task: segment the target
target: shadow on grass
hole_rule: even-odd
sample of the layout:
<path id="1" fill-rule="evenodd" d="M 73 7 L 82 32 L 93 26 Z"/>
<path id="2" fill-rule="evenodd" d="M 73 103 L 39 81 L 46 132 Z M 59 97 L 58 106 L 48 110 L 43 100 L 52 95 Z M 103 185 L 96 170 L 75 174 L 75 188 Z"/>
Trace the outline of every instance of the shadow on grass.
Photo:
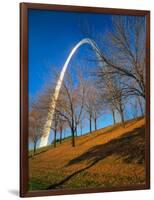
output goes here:
<path id="1" fill-rule="evenodd" d="M 125 123 L 126 128 L 130 127 L 135 124 L 140 120 L 144 118 L 142 117 L 137 117 L 137 118 L 129 120 Z"/>
<path id="2" fill-rule="evenodd" d="M 115 139 L 105 144 L 103 144 L 97 145 L 91 148 L 87 151 L 81 155 L 70 161 L 69 162 L 67 165 L 67 166 L 81 162 L 86 160 L 90 162 L 94 162 L 99 159 L 103 159 L 113 154 L 122 157 L 123 161 L 127 163 L 134 161 L 137 163 L 143 163 L 144 159 L 144 145 L 145 130 L 143 125 L 142 127 L 134 129 L 133 131 L 129 132 L 128 132 L 122 136 Z"/>
<path id="3" fill-rule="evenodd" d="M 102 133 L 102 132 L 99 133 L 95 136 L 93 136 L 94 132 L 87 134 L 89 137 L 89 134 L 92 134 L 93 137 L 90 137 L 86 140 L 78 144 L 78 146 L 82 145 L 92 140 L 95 140 L 96 138 L 106 134 L 112 133 L 110 132 L 114 131 L 120 127 L 116 125 L 109 128 L 109 129 Z M 95 132 L 99 132 L 99 129 L 95 131 Z M 100 129 L 101 131 L 103 130 L 101 129 Z"/>
<path id="4" fill-rule="evenodd" d="M 74 159 L 70 160 L 66 166 L 66 167 L 75 164 L 79 163 L 83 161 L 87 160 L 89 164 L 85 167 L 74 172 L 58 183 L 50 185 L 47 189 L 53 189 L 57 187 L 59 187 L 73 177 L 78 174 L 85 170 L 89 169 L 101 160 L 102 160 L 109 156 L 113 155 L 117 155 L 126 163 L 130 163 L 132 162 L 140 164 L 144 163 L 145 149 L 145 126 L 141 126 L 140 128 L 137 128 L 132 131 L 128 132 L 122 136 L 115 139 L 105 144 L 97 145 L 91 148 L 90 149 Z"/>
<path id="5" fill-rule="evenodd" d="M 103 135 L 111 133 L 113 131 L 117 130 L 121 125 L 121 123 L 118 123 L 114 125 L 109 128 L 109 129 L 102 133 L 102 129 L 100 129 L 101 132 L 96 135 L 96 136 L 88 138 L 88 139 L 78 144 L 78 146 L 82 145 L 92 140 L 94 140 L 94 139 Z M 125 123 L 125 128 L 127 128 L 135 124 L 141 119 L 144 117 L 137 117 L 139 118 L 129 120 L 126 122 Z M 99 128 L 98 130 L 94 131 L 95 132 L 99 132 Z M 93 133 L 92 134 L 93 136 Z"/>

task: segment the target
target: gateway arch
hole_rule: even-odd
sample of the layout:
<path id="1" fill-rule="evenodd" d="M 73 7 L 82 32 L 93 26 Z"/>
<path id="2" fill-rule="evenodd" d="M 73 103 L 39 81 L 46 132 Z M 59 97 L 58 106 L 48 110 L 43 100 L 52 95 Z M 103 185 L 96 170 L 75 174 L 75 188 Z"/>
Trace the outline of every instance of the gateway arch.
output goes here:
<path id="1" fill-rule="evenodd" d="M 92 39 L 88 38 L 84 38 L 76 44 L 69 54 L 66 60 L 60 73 L 60 75 L 56 85 L 53 97 L 51 99 L 49 107 L 50 112 L 48 112 L 47 118 L 46 122 L 44 126 L 44 132 L 42 137 L 40 141 L 39 147 L 43 147 L 47 145 L 48 143 L 50 132 L 50 128 L 52 125 L 52 121 L 55 110 L 56 104 L 57 99 L 58 99 L 61 87 L 64 77 L 66 71 L 69 63 L 71 59 L 80 46 L 81 46 L 85 44 L 89 44 L 96 53 L 97 57 L 100 58 L 101 56 L 101 52 L 94 41 Z"/>

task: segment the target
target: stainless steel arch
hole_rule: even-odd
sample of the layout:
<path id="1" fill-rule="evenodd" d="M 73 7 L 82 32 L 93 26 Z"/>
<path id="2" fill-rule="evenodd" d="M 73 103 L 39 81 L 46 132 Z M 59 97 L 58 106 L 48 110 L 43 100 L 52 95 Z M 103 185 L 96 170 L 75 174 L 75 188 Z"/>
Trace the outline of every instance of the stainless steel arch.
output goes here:
<path id="1" fill-rule="evenodd" d="M 48 113 L 47 120 L 44 127 L 44 133 L 41 139 L 39 148 L 40 147 L 46 146 L 48 143 L 48 141 L 50 133 L 50 128 L 52 124 L 52 120 L 54 112 L 55 112 L 56 102 L 58 98 L 61 87 L 65 73 L 67 69 L 69 63 L 71 59 L 79 47 L 84 44 L 88 44 L 92 46 L 93 50 L 95 51 L 97 56 L 100 57 L 101 55 L 101 53 L 95 42 L 89 38 L 85 38 L 83 39 L 77 43 L 71 51 L 64 64 L 62 69 L 58 80 L 56 85 L 54 94 L 51 100 L 50 109 L 51 107 L 51 112 Z"/>

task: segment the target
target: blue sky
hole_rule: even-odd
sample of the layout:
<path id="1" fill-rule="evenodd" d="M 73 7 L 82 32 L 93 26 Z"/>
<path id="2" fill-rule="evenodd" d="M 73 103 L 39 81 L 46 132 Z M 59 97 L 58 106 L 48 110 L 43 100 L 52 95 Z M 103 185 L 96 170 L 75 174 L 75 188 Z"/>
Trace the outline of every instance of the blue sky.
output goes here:
<path id="1" fill-rule="evenodd" d="M 87 20 L 94 28 L 96 32 L 104 32 L 110 28 L 111 20 L 111 16 L 102 14 L 93 14 L 74 12 L 48 11 L 33 10 L 29 9 L 29 31 L 28 35 L 29 39 L 29 94 L 33 96 L 36 93 L 40 90 L 45 82 L 45 77 L 48 76 L 50 70 L 52 65 L 61 68 L 65 61 L 69 53 L 75 44 L 85 37 L 81 30 Z M 82 54 L 81 48 L 79 54 Z"/>

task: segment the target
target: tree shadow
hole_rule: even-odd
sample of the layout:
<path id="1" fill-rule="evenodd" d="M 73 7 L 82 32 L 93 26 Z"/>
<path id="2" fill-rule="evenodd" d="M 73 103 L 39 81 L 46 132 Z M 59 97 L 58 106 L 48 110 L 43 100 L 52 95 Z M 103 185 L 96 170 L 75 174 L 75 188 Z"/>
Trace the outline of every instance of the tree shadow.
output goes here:
<path id="1" fill-rule="evenodd" d="M 128 120 L 125 124 L 125 128 L 131 127 L 133 125 L 137 123 L 138 123 L 139 120 L 143 119 L 143 117 L 136 117 L 138 118 Z"/>
<path id="2" fill-rule="evenodd" d="M 134 162 L 139 164 L 143 163 L 145 152 L 144 154 L 145 148 L 145 128 L 143 125 L 142 127 L 134 129 L 133 131 L 128 132 L 125 134 L 124 135 L 112 140 L 109 142 L 105 144 L 103 144 L 97 145 L 89 149 L 85 152 L 79 156 L 69 161 L 67 165 L 65 166 L 67 166 L 81 162 L 86 160 L 90 162 L 88 163 L 94 162 L 97 160 L 101 160 L 105 158 L 114 154 L 114 155 L 118 155 L 124 162 L 129 163 Z"/>
<path id="3" fill-rule="evenodd" d="M 102 133 L 99 133 L 95 136 L 91 137 L 84 141 L 78 144 L 78 146 L 82 145 L 92 140 L 95 140 L 96 138 L 106 134 L 112 133 L 110 132 L 114 131 L 120 127 L 116 125 L 109 128 L 109 129 Z M 102 132 L 102 129 L 98 130 L 100 129 L 96 130 L 95 132 L 98 132 L 101 130 Z M 94 133 L 94 132 L 92 133 L 87 134 L 87 135 L 92 134 L 93 136 Z"/>
<path id="4" fill-rule="evenodd" d="M 98 133 L 96 136 L 88 138 L 88 139 L 78 144 L 79 145 L 77 146 L 82 145 L 92 140 L 94 140 L 94 139 L 103 135 L 111 133 L 111 132 L 116 130 L 122 125 L 120 121 L 119 123 L 116 123 L 116 124 L 112 126 L 108 129 L 102 133 L 102 129 L 100 129 L 99 131 L 99 129 L 93 132 L 92 134 L 93 136 L 94 132 L 99 132 L 101 130 L 101 133 Z M 125 122 L 125 128 L 131 127 L 131 126 L 135 124 L 141 119 L 143 119 L 143 117 L 139 117 L 135 119 L 131 119 Z"/>
<path id="5" fill-rule="evenodd" d="M 101 160 L 102 160 L 109 156 L 114 155 L 118 155 L 120 159 L 121 159 L 126 163 L 130 163 L 134 162 L 135 163 L 140 164 L 144 163 L 145 157 L 145 127 L 144 125 L 139 128 L 136 128 L 132 131 L 128 132 L 122 136 L 119 137 L 105 144 L 103 144 L 97 145 L 89 149 L 85 152 L 79 156 L 69 161 L 67 165 L 65 167 L 82 162 L 86 160 L 88 165 L 85 167 L 74 172 L 68 176 L 58 183 L 50 185 L 47 189 L 53 189 L 57 187 L 59 187 L 74 176 L 80 173 L 85 170 L 90 168 Z"/>

